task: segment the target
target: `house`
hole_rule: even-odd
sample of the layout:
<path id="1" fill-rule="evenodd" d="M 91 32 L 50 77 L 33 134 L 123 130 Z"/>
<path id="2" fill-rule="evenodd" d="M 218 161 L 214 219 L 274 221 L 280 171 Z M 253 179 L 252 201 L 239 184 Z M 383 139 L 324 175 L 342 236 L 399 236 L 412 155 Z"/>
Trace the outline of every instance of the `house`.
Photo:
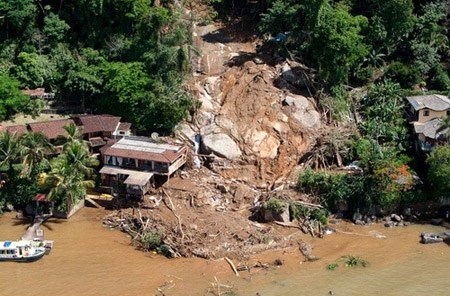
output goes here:
<path id="1" fill-rule="evenodd" d="M 441 95 L 421 95 L 417 96 L 406 97 L 406 98 L 410 105 L 407 111 L 408 118 L 413 127 L 414 134 L 416 139 L 416 151 L 429 152 L 436 143 L 442 140 L 446 130 L 438 132 L 443 117 L 450 116 L 450 100 L 448 97 Z"/>
<path id="2" fill-rule="evenodd" d="M 22 90 L 22 93 L 29 96 L 33 99 L 53 99 L 54 97 L 54 93 L 50 92 L 45 92 L 45 88 L 38 88 L 34 89 L 28 89 Z"/>
<path id="3" fill-rule="evenodd" d="M 91 153 L 98 153 L 100 148 L 105 145 L 106 145 L 108 138 L 116 137 L 129 136 L 130 134 L 131 124 L 124 122 L 125 123 L 120 122 L 120 117 L 109 115 L 84 115 L 80 116 L 76 116 L 72 118 L 82 133 L 85 140 L 88 141 L 91 148 Z"/>
<path id="4" fill-rule="evenodd" d="M 10 134 L 15 134 L 18 138 L 27 132 L 27 127 L 24 125 L 12 125 L 14 126 L 9 126 L 3 127 L 4 131 L 5 131 Z"/>
<path id="5" fill-rule="evenodd" d="M 129 197 L 135 197 L 142 198 L 150 189 L 154 182 L 154 176 L 163 176 L 168 178 L 186 162 L 187 147 L 183 145 L 177 144 L 156 143 L 150 138 L 132 136 L 134 137 L 124 137 L 111 145 L 102 148 L 102 160 L 104 165 L 100 171 L 103 186 L 108 189 L 113 193 L 125 193 Z"/>

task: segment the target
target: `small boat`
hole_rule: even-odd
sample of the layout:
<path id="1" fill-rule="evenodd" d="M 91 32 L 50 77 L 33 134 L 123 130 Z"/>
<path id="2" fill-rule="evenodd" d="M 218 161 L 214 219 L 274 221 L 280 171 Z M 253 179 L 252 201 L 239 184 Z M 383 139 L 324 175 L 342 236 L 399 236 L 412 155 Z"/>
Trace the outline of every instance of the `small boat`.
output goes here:
<path id="1" fill-rule="evenodd" d="M 35 261 L 40 259 L 44 256 L 46 252 L 46 248 L 43 246 L 37 246 L 33 241 L 25 240 L 20 240 L 18 241 L 0 241 L 0 261 L 30 262 Z"/>

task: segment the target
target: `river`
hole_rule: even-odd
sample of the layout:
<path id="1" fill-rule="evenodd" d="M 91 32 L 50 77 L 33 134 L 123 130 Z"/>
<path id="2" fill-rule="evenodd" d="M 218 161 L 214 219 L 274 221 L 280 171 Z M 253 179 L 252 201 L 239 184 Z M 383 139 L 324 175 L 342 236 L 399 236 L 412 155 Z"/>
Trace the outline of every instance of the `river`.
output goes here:
<path id="1" fill-rule="evenodd" d="M 217 290 L 211 286 L 216 279 L 222 284 L 233 287 L 233 291 L 238 295 L 328 295 L 331 290 L 336 295 L 450 295 L 448 277 L 450 273 L 450 247 L 446 244 L 423 245 L 419 243 L 419 234 L 423 231 L 443 231 L 442 227 L 427 225 L 413 225 L 401 228 L 385 228 L 381 225 L 362 227 L 345 224 L 339 226 L 345 233 L 331 234 L 322 239 L 308 239 L 315 246 L 314 253 L 322 259 L 314 262 L 304 262 L 297 248 L 268 252 L 253 257 L 252 261 L 272 262 L 279 257 L 284 263 L 281 267 L 265 269 L 254 269 L 250 272 L 242 272 L 236 278 L 225 260 L 181 259 L 170 259 L 134 250 L 125 234 L 102 227 L 101 219 L 107 212 L 91 208 L 84 208 L 69 220 L 50 219 L 43 226 L 46 240 L 54 240 L 54 248 L 49 255 L 34 263 L 0 262 L 0 295 L 191 295 L 217 295 Z M 27 225 L 15 218 L 13 213 L 7 213 L 0 218 L 0 240 L 14 239 L 21 236 Z M 370 263 L 367 267 L 350 268 L 340 265 L 334 272 L 326 269 L 327 264 L 335 262 L 342 255 L 353 255 L 362 257 Z M 385 235 L 385 239 L 374 237 L 376 233 Z M 230 290 L 222 286 L 221 292 Z"/>

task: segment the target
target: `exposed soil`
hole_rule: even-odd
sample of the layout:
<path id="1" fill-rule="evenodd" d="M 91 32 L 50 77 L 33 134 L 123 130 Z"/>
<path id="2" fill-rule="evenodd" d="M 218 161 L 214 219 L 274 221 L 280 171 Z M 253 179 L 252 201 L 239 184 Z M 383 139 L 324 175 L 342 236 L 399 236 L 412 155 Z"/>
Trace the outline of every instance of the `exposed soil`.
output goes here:
<path id="1" fill-rule="evenodd" d="M 190 161 L 181 173 L 145 199 L 139 211 L 130 209 L 112 214 L 104 220 L 107 225 L 120 227 L 139 240 L 139 232 L 163 232 L 163 242 L 170 247 L 173 256 L 212 258 L 228 257 L 241 258 L 269 249 L 298 245 L 300 236 L 292 234 L 292 230 L 273 224 L 258 223 L 252 212 L 271 196 L 279 196 L 293 200 L 302 200 L 306 198 L 293 190 L 298 163 L 318 135 L 322 124 L 313 98 L 309 97 L 304 77 L 310 74 L 311 70 L 297 63 L 284 61 L 274 55 L 256 52 L 257 40 L 251 29 L 245 30 L 245 24 L 236 21 L 229 24 L 216 23 L 194 26 L 194 44 L 202 52 L 193 62 L 193 78 L 186 84 L 201 104 L 191 118 L 180 126 L 176 137 L 192 147 Z M 193 147 L 195 136 L 201 140 L 198 152 Z M 133 230 L 125 229 L 122 222 L 132 224 Z"/>

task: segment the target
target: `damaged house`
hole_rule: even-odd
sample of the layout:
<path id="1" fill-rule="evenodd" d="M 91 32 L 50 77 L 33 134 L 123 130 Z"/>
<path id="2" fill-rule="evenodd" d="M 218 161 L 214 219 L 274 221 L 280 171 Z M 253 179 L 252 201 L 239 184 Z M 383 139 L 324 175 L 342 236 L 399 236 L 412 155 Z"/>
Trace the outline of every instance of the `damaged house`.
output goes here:
<path id="1" fill-rule="evenodd" d="M 410 105 L 407 110 L 408 120 L 412 124 L 415 138 L 415 145 L 416 151 L 429 152 L 436 143 L 444 140 L 444 136 L 447 131 L 443 130 L 439 131 L 443 117 L 450 116 L 450 100 L 447 96 L 439 95 L 422 95 L 418 96 L 405 97 Z"/>
<path id="2" fill-rule="evenodd" d="M 161 177 L 168 180 L 172 174 L 186 163 L 187 147 L 180 144 L 155 143 L 152 139 L 144 137 L 137 137 L 124 137 L 110 146 L 106 146 L 101 149 L 103 165 L 100 171 L 103 188 L 112 193 L 124 194 L 128 197 L 142 198 L 150 189 L 155 183 L 155 178 Z"/>

